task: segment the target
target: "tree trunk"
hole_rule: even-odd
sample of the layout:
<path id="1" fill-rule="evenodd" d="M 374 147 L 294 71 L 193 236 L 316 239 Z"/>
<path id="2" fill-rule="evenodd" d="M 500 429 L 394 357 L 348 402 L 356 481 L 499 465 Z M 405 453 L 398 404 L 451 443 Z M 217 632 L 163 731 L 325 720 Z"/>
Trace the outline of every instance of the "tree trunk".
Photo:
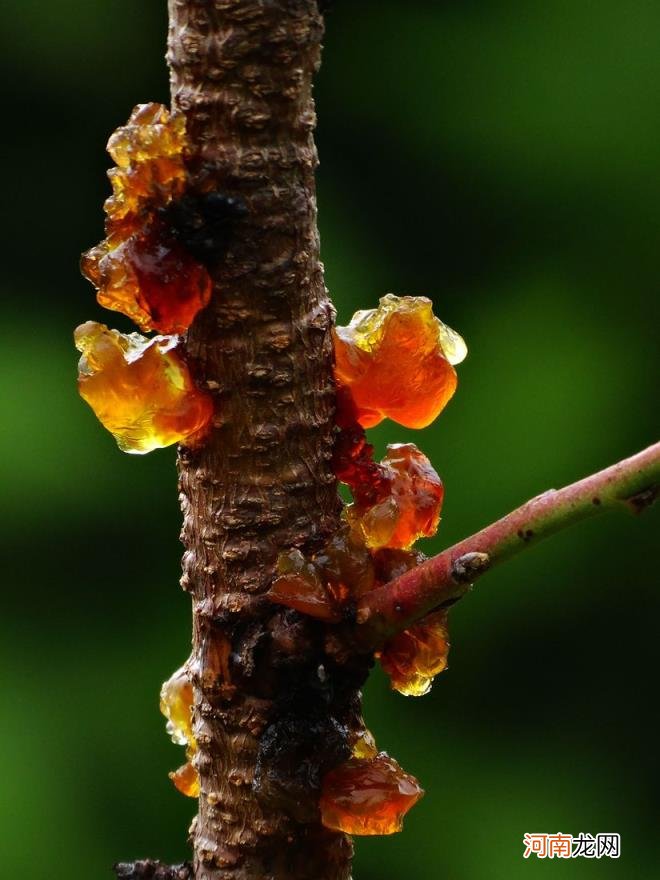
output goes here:
<path id="1" fill-rule="evenodd" d="M 169 61 L 173 107 L 185 112 L 195 174 L 213 181 L 213 190 L 244 200 L 248 213 L 237 225 L 228 254 L 213 271 L 214 291 L 210 306 L 200 314 L 188 333 L 187 351 L 201 386 L 210 390 L 216 401 L 216 421 L 209 440 L 199 451 L 179 450 L 184 552 L 182 585 L 193 598 L 193 651 L 189 665 L 195 689 L 194 728 L 199 749 L 195 761 L 202 782 L 198 815 L 192 825 L 195 880 L 346 880 L 350 877 L 351 843 L 345 835 L 324 830 L 318 818 L 318 789 L 323 772 L 348 756 L 351 736 L 360 722 L 360 693 L 366 669 L 341 667 L 326 656 L 321 624 L 270 604 L 263 596 L 272 578 L 278 552 L 295 546 L 310 551 L 336 529 L 341 508 L 329 463 L 333 441 L 335 393 L 332 376 L 331 307 L 324 284 L 316 222 L 313 75 L 319 64 L 322 23 L 316 0 L 170 0 Z"/>

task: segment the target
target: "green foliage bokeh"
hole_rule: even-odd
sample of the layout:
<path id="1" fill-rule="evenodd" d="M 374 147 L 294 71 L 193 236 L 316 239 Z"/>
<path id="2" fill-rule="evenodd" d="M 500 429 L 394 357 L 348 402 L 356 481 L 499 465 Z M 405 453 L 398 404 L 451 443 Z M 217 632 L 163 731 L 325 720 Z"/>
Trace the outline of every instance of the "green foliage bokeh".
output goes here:
<path id="1" fill-rule="evenodd" d="M 439 315 L 464 335 L 470 348 L 456 397 L 435 426 L 418 435 L 388 423 L 373 432 L 376 444 L 413 439 L 430 455 L 446 483 L 446 505 L 439 537 L 425 549 L 436 550 L 475 530 L 528 497 L 596 470 L 656 439 L 657 395 L 660 7 L 656 2 L 480 0 L 336 2 L 328 21 L 324 66 L 318 80 L 320 225 L 327 281 L 343 321 L 387 291 L 431 295 Z M 166 775 L 183 757 L 167 739 L 157 705 L 159 684 L 188 655 L 189 600 L 179 589 L 179 520 L 173 450 L 141 458 L 122 455 L 76 395 L 72 327 L 91 317 L 127 326 L 101 311 L 77 270 L 77 254 L 102 237 L 101 203 L 106 194 L 104 141 L 138 101 L 167 100 L 165 3 L 6 0 L 0 65 L 4 115 L 3 295 L 5 336 L 0 355 L 4 392 L 0 438 L 3 580 L 0 640 L 4 766 L 0 783 L 0 859 L 3 875 L 43 880 L 108 877 L 112 861 L 151 855 L 174 861 L 187 857 L 186 830 L 195 806 L 174 791 Z M 657 553 L 658 512 L 642 518 L 603 518 L 562 534 L 488 576 L 453 614 L 451 668 L 421 702 L 393 695 L 378 671 L 366 689 L 366 718 L 378 739 L 428 790 L 399 836 L 357 842 L 358 880 L 536 878 L 657 877 L 658 770 L 655 671 L 658 665 L 658 582 L 649 560 Z M 622 859 L 552 863 L 521 859 L 524 831 L 621 832 Z"/>

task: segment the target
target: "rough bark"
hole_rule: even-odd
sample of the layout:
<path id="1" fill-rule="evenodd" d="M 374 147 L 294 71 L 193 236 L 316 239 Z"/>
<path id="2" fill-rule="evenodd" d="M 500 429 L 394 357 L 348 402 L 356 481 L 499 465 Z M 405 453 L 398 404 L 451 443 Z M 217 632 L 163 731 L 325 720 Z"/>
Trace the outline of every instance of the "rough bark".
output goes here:
<path id="1" fill-rule="evenodd" d="M 169 866 L 157 861 L 149 860 L 141 860 L 131 863 L 119 863 L 114 866 L 114 871 L 118 880 L 192 880 L 192 867 L 188 862 L 179 865 Z"/>
<path id="2" fill-rule="evenodd" d="M 179 468 L 185 551 L 182 584 L 193 598 L 193 650 L 189 664 L 195 690 L 194 729 L 199 749 L 195 762 L 201 778 L 200 810 L 192 826 L 195 880 L 343 880 L 350 877 L 351 843 L 346 836 L 323 829 L 318 818 L 317 793 L 322 772 L 348 755 L 349 739 L 359 720 L 359 689 L 367 670 L 363 666 L 340 668 L 325 656 L 321 625 L 270 605 L 262 596 L 271 581 L 278 552 L 294 546 L 310 550 L 337 527 L 340 504 L 329 464 L 334 430 L 331 330 L 333 311 L 324 286 L 316 222 L 313 75 L 319 64 L 322 23 L 316 0 L 169 0 L 170 24 L 168 48 L 173 106 L 186 113 L 194 173 L 213 181 L 214 189 L 244 201 L 248 213 L 238 224 L 228 251 L 213 271 L 213 301 L 190 328 L 186 348 L 199 381 L 216 399 L 216 422 L 210 438 L 199 451 L 180 449 Z"/>

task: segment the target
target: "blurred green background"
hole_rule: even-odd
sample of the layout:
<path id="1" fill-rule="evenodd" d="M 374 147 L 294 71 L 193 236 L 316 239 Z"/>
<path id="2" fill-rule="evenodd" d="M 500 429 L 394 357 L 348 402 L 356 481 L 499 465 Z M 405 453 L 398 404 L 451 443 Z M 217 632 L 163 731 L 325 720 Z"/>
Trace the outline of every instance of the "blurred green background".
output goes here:
<path id="1" fill-rule="evenodd" d="M 605 0 L 459 0 L 433 3 L 337 0 L 328 21 L 324 67 L 318 80 L 320 225 L 327 279 L 343 322 L 387 291 L 430 295 L 440 316 L 464 335 L 470 348 L 455 399 L 435 426 L 414 438 L 430 454 L 446 483 L 445 517 L 433 551 L 466 535 L 541 490 L 571 481 L 657 440 L 660 154 L 660 3 Z M 183 757 L 168 739 L 157 707 L 159 684 L 189 653 L 189 600 L 178 588 L 180 545 L 173 450 L 142 458 L 122 455 L 76 394 L 72 328 L 89 317 L 107 321 L 77 269 L 77 254 L 101 238 L 107 137 L 138 101 L 167 100 L 165 2 L 5 0 L 0 65 L 4 123 L 3 299 L 4 303 L 2 473 L 3 608 L 0 620 L 4 765 L 0 778 L 0 874 L 38 879 L 109 878 L 112 861 L 150 855 L 173 861 L 187 857 L 186 830 L 195 806 L 175 792 L 166 775 Z M 356 880 L 491 880 L 495 878 L 654 878 L 658 876 L 657 670 L 659 649 L 658 510 L 640 519 L 607 516 L 564 533 L 489 575 L 453 613 L 451 669 L 423 701 L 391 694 L 378 672 L 366 689 L 366 716 L 380 743 L 421 779 L 428 792 L 398 837 L 357 841 Z M 621 832 L 622 859 L 552 863 L 522 859 L 523 832 Z M 377 444 L 413 438 L 413 434 L 388 423 L 374 432 Z"/>

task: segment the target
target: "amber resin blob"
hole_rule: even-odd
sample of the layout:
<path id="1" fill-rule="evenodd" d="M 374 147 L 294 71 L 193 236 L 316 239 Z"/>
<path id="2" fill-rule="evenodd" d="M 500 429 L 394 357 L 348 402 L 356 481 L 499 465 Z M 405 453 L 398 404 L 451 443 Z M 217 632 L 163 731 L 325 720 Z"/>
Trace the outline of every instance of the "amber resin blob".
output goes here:
<path id="1" fill-rule="evenodd" d="M 181 333 L 188 328 L 198 311 L 208 304 L 211 293 L 211 281 L 207 270 L 176 240 L 176 231 L 168 224 L 164 209 L 184 194 L 187 182 L 185 162 L 185 120 L 182 114 L 171 114 L 163 105 L 152 103 L 137 106 L 126 125 L 116 130 L 108 142 L 108 151 L 118 165 L 108 172 L 114 193 L 105 202 L 107 238 L 82 256 L 81 271 L 96 286 L 98 302 L 104 307 L 128 315 L 144 333 L 153 330 L 166 334 Z"/>
<path id="2" fill-rule="evenodd" d="M 295 548 L 279 554 L 277 562 L 277 573 L 268 595 L 271 601 L 294 609 L 304 614 L 329 623 L 339 623 L 350 602 L 357 599 L 375 586 L 374 564 L 362 538 L 344 519 L 337 532 L 315 553 L 308 558 Z"/>
<path id="3" fill-rule="evenodd" d="M 192 763 L 197 748 L 192 729 L 193 690 L 186 668 L 182 667 L 173 674 L 162 686 L 160 696 L 160 710 L 167 720 L 166 730 L 176 744 L 186 746 L 187 762 L 169 775 L 177 789 L 186 796 L 198 798 L 200 790 L 198 773 Z"/>
<path id="4" fill-rule="evenodd" d="M 444 493 L 443 484 L 427 457 L 413 443 L 388 445 L 386 456 L 381 460 L 378 471 L 378 479 L 382 488 L 378 494 L 379 500 L 371 506 L 357 503 L 349 508 L 349 518 L 361 532 L 368 547 L 375 549 L 384 548 L 409 549 L 418 539 L 435 535 L 439 522 Z"/>
<path id="5" fill-rule="evenodd" d="M 154 102 L 136 105 L 126 125 L 120 127 L 108 138 L 107 151 L 117 164 L 108 174 L 114 193 L 106 200 L 107 230 L 109 234 L 124 232 L 134 226 L 144 209 L 164 206 L 174 197 L 183 193 L 186 179 L 184 155 L 186 145 L 185 120 L 183 114 L 173 114 L 163 105 Z"/>
<path id="6" fill-rule="evenodd" d="M 207 270 L 193 259 L 184 247 L 173 238 L 163 222 L 155 218 L 147 226 L 113 247 L 102 244 L 85 255 L 82 262 L 83 273 L 98 288 L 97 301 L 105 308 L 120 312 L 127 316 L 143 331 L 147 332 L 155 329 L 164 334 L 176 334 L 186 331 L 199 310 L 209 303 L 212 285 Z"/>
<path id="7" fill-rule="evenodd" d="M 427 457 L 412 443 L 388 445 L 384 458 L 378 463 L 364 430 L 388 417 L 410 428 L 423 428 L 434 420 L 454 393 L 457 382 L 454 366 L 467 355 L 463 339 L 434 316 L 428 299 L 387 295 L 376 310 L 358 312 L 348 326 L 335 328 L 337 400 L 336 417 L 337 430 L 331 463 L 334 475 L 350 489 L 354 502 L 346 507 L 340 529 L 318 550 L 307 557 L 297 548 L 281 553 L 268 598 L 328 625 L 340 625 L 337 637 L 341 639 L 341 623 L 351 620 L 360 597 L 417 566 L 425 556 L 412 548 L 419 539 L 432 537 L 438 528 L 444 495 L 443 483 Z M 391 834 L 401 830 L 403 817 L 423 794 L 420 784 L 385 753 L 378 753 L 373 735 L 364 727 L 353 734 L 352 758 L 325 775 L 319 805 L 324 826 L 353 835 Z M 375 653 L 395 690 L 407 696 L 427 694 L 435 675 L 446 669 L 449 646 L 446 611 L 437 611 L 391 639 Z"/>
<path id="8" fill-rule="evenodd" d="M 423 297 L 400 297 L 390 294 L 382 298 L 377 309 L 357 312 L 348 326 L 335 328 L 336 379 L 339 385 L 348 388 L 355 404 L 358 423 L 364 427 L 374 426 L 387 417 L 407 427 L 420 428 L 428 426 L 438 415 L 455 392 L 457 381 L 454 366 L 465 358 L 467 350 L 461 337 L 434 316 L 431 301 Z"/>
<path id="9" fill-rule="evenodd" d="M 397 762 L 382 751 L 376 756 L 363 759 L 353 758 L 328 773 L 323 781 L 320 803 L 322 822 L 326 827 L 354 835 L 389 835 L 401 830 L 404 816 L 424 794 L 423 790 L 416 779 L 403 771 Z"/>
<path id="10" fill-rule="evenodd" d="M 91 407 L 102 424 L 112 433 L 121 449 L 126 452 L 141 454 L 179 442 L 194 446 L 204 437 L 213 414 L 213 401 L 196 387 L 186 363 L 177 350 L 178 338 L 158 336 L 148 339 L 137 333 L 123 334 L 96 322 L 87 322 L 76 329 L 74 336 L 76 346 L 80 352 L 78 387 L 82 397 Z"/>
<path id="11" fill-rule="evenodd" d="M 407 696 L 422 696 L 430 691 L 434 677 L 446 669 L 450 645 L 447 624 L 447 612 L 442 610 L 429 615 L 412 627 L 396 635 L 386 643 L 379 656 L 382 667 L 389 677 L 393 689 Z"/>

